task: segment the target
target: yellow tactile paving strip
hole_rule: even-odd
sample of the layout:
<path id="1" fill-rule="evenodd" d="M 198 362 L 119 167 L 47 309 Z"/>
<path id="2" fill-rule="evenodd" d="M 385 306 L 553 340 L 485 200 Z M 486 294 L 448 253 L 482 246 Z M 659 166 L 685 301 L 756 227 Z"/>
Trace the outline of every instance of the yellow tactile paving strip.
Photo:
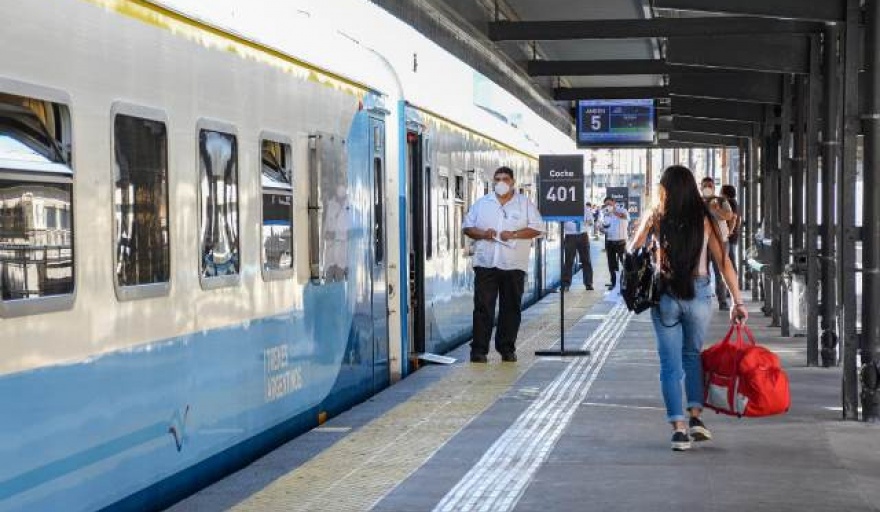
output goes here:
<path id="1" fill-rule="evenodd" d="M 552 344 L 559 337 L 559 310 L 557 306 L 548 308 L 536 318 L 524 319 L 518 342 L 519 363 L 515 364 L 500 364 L 497 354 L 491 355 L 489 365 L 466 364 L 413 397 L 335 444 L 303 465 L 278 479 L 231 509 L 237 511 L 358 511 L 367 510 L 427 461 L 440 447 L 499 398 L 534 362 L 533 350 Z M 602 293 L 579 290 L 566 293 L 566 323 L 568 328 L 578 321 L 592 305 L 602 298 Z M 544 299 L 558 302 L 558 294 Z"/>

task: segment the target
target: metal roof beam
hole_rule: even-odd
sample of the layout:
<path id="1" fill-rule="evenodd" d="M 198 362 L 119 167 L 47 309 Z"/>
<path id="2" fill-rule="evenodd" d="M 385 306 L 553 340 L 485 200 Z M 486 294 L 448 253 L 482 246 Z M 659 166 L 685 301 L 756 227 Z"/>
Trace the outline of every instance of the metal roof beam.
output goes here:
<path id="1" fill-rule="evenodd" d="M 802 35 L 775 34 L 771 35 L 765 35 L 671 38 L 667 42 L 667 61 L 670 65 L 675 64 L 691 66 L 700 66 L 782 73 L 808 74 L 810 62 L 810 39 Z"/>
<path id="2" fill-rule="evenodd" d="M 731 146 L 735 147 L 739 145 L 741 139 L 739 137 L 707 134 L 673 131 L 675 132 L 669 132 L 668 141 L 673 142 L 719 146 Z"/>
<path id="3" fill-rule="evenodd" d="M 763 123 L 764 106 L 760 104 L 725 100 L 717 100 L 689 97 L 672 97 L 671 102 L 672 107 L 671 113 L 676 116 L 680 115 L 695 118 L 737 121 L 755 123 Z"/>
<path id="4" fill-rule="evenodd" d="M 554 92 L 555 99 L 561 101 L 570 101 L 584 99 L 617 99 L 662 98 L 669 96 L 682 96 L 756 103 L 778 104 L 782 103 L 782 84 L 780 75 L 744 71 L 737 72 L 718 70 L 718 73 L 693 73 L 671 74 L 669 87 L 590 87 L 556 88 Z"/>
<path id="5" fill-rule="evenodd" d="M 654 0 L 653 4 L 655 8 L 684 10 L 752 16 L 833 22 L 845 21 L 845 2 L 838 0 Z"/>
<path id="6" fill-rule="evenodd" d="M 668 74 L 672 68 L 681 70 L 681 66 L 672 67 L 662 60 L 643 60 L 629 59 L 624 60 L 533 60 L 528 62 L 527 67 L 530 76 L 580 76 L 603 75 L 633 75 Z"/>
<path id="7" fill-rule="evenodd" d="M 588 39 L 613 39 L 669 37 L 716 36 L 730 34 L 747 34 L 812 33 L 820 31 L 823 27 L 818 23 L 789 20 L 765 19 L 758 19 L 747 17 L 709 17 L 705 18 L 660 18 L 638 19 L 580 20 L 532 21 L 498 21 L 489 23 L 488 36 L 492 41 L 534 41 Z"/>
<path id="8" fill-rule="evenodd" d="M 755 135 L 755 125 L 745 122 L 721 120 L 712 120 L 688 117 L 674 116 L 672 122 L 674 131 L 683 132 L 710 134 L 741 137 L 751 137 Z"/>
<path id="9" fill-rule="evenodd" d="M 742 71 L 744 72 L 722 72 L 711 74 L 698 73 L 676 74 L 670 75 L 670 94 L 674 96 L 685 96 L 734 100 L 748 102 L 774 104 L 782 104 L 782 84 L 780 75 Z"/>
<path id="10" fill-rule="evenodd" d="M 582 99 L 624 99 L 657 98 L 667 97 L 669 94 L 669 89 L 665 87 L 576 87 L 574 88 L 556 88 L 554 92 L 554 98 L 559 101 L 574 101 Z"/>

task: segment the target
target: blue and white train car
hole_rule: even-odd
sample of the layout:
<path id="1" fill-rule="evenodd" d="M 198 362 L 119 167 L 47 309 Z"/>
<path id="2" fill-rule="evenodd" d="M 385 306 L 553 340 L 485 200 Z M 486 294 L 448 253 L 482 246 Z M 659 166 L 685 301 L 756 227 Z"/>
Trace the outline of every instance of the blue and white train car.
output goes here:
<path id="1" fill-rule="evenodd" d="M 0 396 L 4 405 L 0 425 L 0 510 L 156 509 L 165 506 L 386 387 L 409 370 L 411 353 L 446 351 L 469 337 L 471 280 L 467 245 L 457 226 L 498 165 L 513 165 L 527 194 L 534 183 L 536 153 L 566 149 L 571 140 L 544 127 L 528 138 L 471 103 L 426 96 L 422 84 L 440 79 L 429 67 L 436 61 L 464 76 L 474 72 L 398 21 L 376 14 L 398 41 L 417 46 L 428 69 L 416 78 L 403 71 L 400 59 L 332 29 L 332 21 L 280 2 L 255 1 L 235 14 L 200 12 L 199 2 L 149 2 L 141 0 L 0 0 L 5 22 L 0 41 L 0 149 Z M 559 276 L 542 265 L 559 241 L 537 243 L 527 302 L 535 301 Z"/>

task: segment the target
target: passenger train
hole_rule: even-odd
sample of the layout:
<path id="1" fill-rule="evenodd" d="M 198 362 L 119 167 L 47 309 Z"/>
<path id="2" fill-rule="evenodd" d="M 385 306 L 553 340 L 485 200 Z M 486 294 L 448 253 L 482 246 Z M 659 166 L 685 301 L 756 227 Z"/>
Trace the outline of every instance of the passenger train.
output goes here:
<path id="1" fill-rule="evenodd" d="M 378 16 L 371 32 L 387 37 L 386 52 L 333 28 L 332 21 L 283 2 L 253 1 L 225 20 L 197 12 L 199 1 L 190 12 L 173 3 L 136 0 L 0 0 L 5 25 L 0 34 L 0 317 L 0 510 L 148 510 L 167 506 L 372 395 L 414 370 L 418 353 L 444 353 L 470 338 L 472 275 L 468 242 L 459 227 L 468 206 L 487 191 L 495 167 L 513 166 L 522 193 L 533 194 L 537 153 L 572 151 L 572 140 L 526 109 L 520 127 L 473 101 L 476 72 L 368 2 L 348 1 Z M 534 244 L 524 306 L 541 298 L 559 279 L 559 233 L 552 228 Z M 496 85 L 479 81 L 496 95 L 506 94 Z"/>

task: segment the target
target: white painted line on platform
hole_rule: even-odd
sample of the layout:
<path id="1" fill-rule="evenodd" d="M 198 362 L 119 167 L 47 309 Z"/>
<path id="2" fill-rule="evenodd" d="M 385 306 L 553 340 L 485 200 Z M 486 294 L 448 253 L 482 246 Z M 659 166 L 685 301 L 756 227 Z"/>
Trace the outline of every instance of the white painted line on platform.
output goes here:
<path id="1" fill-rule="evenodd" d="M 621 303 L 611 310 L 603 322 L 583 346 L 592 350 L 592 357 L 573 359 L 561 373 L 517 419 L 433 510 L 444 512 L 475 510 L 488 512 L 511 510 L 519 500 L 537 470 L 548 456 L 588 392 L 611 352 L 633 317 Z"/>
<path id="2" fill-rule="evenodd" d="M 654 410 L 665 411 L 665 408 L 652 406 L 640 406 L 621 404 L 606 403 L 592 402 L 584 402 L 580 405 L 585 406 L 599 407 L 618 408 L 628 409 L 643 410 Z"/>

